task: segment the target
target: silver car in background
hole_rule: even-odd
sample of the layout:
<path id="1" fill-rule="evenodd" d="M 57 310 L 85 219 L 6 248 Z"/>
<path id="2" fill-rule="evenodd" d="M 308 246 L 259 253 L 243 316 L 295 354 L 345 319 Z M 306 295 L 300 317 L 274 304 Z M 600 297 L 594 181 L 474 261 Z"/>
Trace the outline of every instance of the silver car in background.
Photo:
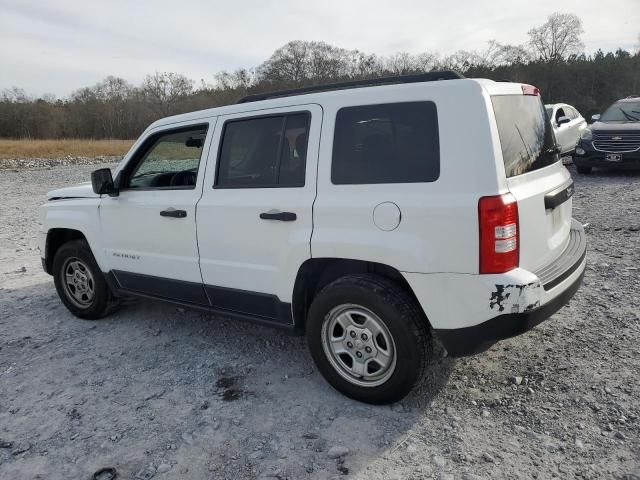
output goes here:
<path id="1" fill-rule="evenodd" d="M 587 122 L 575 108 L 567 104 L 559 103 L 545 105 L 545 109 L 552 125 L 561 156 L 565 157 L 574 156 L 576 145 L 581 136 L 582 132 L 587 128 Z"/>

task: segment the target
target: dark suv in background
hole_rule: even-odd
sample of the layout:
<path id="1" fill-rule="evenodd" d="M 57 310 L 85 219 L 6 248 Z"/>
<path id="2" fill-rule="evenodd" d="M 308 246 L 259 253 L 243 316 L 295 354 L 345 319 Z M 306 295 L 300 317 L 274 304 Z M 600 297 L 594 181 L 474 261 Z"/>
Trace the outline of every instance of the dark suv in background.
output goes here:
<path id="1" fill-rule="evenodd" d="M 574 162 L 579 173 L 585 174 L 590 173 L 593 167 L 614 168 L 629 168 L 640 169 L 640 96 L 634 96 L 619 100 L 613 104 L 601 115 L 593 115 L 592 119 L 595 121 L 588 130 L 584 130 L 576 147 Z"/>

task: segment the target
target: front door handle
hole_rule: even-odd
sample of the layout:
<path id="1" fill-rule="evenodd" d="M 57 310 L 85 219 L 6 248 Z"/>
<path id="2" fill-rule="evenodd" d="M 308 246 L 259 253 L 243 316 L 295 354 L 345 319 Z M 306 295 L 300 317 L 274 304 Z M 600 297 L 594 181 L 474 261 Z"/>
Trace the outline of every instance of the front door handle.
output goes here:
<path id="1" fill-rule="evenodd" d="M 294 221 L 297 219 L 297 215 L 292 212 L 282 212 L 273 210 L 275 211 L 264 212 L 259 215 L 261 219 L 267 220 L 290 221 Z"/>
<path id="2" fill-rule="evenodd" d="M 164 217 L 179 218 L 184 218 L 187 216 L 187 212 L 184 210 L 178 210 L 173 208 L 169 208 L 160 212 L 160 215 Z"/>

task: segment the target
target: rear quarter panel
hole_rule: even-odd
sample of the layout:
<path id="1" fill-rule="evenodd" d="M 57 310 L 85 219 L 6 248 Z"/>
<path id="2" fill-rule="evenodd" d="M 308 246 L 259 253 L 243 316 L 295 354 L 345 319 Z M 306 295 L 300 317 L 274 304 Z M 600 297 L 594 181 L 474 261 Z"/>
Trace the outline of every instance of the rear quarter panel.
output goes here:
<path id="1" fill-rule="evenodd" d="M 404 272 L 434 273 L 441 272 L 478 273 L 478 231 L 477 204 L 479 196 L 499 193 L 507 188 L 503 180 L 500 184 L 496 160 L 499 146 L 490 139 L 497 135 L 489 98 L 481 83 L 471 80 L 454 80 L 403 86 L 376 87 L 374 96 L 369 89 L 332 96 L 322 104 L 325 112 L 318 170 L 318 194 L 314 206 L 314 229 L 311 244 L 312 256 L 358 259 L 386 264 Z M 433 101 L 437 107 L 440 153 L 440 177 L 434 182 L 416 183 L 360 185 L 334 185 L 331 180 L 331 164 L 336 114 L 341 107 L 413 101 Z M 373 209 L 382 202 L 394 202 L 401 210 L 401 222 L 394 231 L 382 231 L 373 222 Z"/>

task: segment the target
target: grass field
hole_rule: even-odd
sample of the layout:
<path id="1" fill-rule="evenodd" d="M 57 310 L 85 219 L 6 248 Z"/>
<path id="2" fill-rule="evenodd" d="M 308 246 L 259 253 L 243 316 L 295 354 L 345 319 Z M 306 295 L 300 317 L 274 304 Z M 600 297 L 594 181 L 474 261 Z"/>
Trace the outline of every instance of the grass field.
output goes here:
<path id="1" fill-rule="evenodd" d="M 101 156 L 113 156 L 124 155 L 128 150 L 135 140 L 102 140 L 80 139 L 45 140 L 13 139 L 0 139 L 0 159 L 27 158 L 60 158 L 68 156 L 94 157 Z"/>

